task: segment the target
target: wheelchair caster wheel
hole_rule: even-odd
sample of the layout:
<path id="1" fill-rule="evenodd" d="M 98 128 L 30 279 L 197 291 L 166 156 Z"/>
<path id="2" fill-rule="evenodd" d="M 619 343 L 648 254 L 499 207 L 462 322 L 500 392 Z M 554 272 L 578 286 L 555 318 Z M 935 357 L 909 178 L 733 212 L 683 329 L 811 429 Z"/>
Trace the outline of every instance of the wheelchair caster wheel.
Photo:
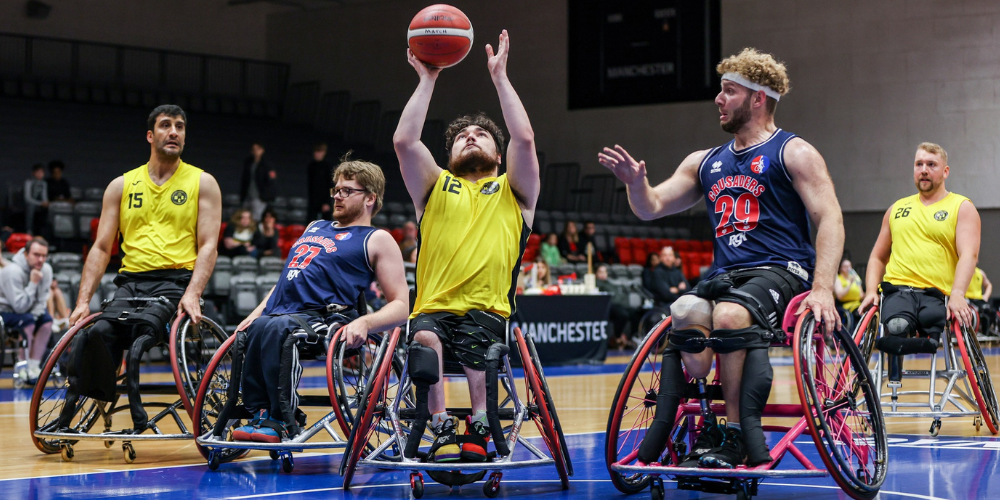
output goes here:
<path id="1" fill-rule="evenodd" d="M 931 425 L 929 431 L 929 432 L 932 437 L 937 437 L 939 433 L 939 431 L 941 427 L 941 421 L 939 420 L 935 420 Z"/>
<path id="2" fill-rule="evenodd" d="M 132 444 L 127 442 L 122 445 L 124 457 L 125 462 L 129 464 L 133 463 L 136 458 L 136 453 Z"/>
<path id="3" fill-rule="evenodd" d="M 494 472 L 490 474 L 489 478 L 484 485 L 483 488 L 484 495 L 489 498 L 494 498 L 498 496 L 500 484 L 502 473 Z"/>
<path id="4" fill-rule="evenodd" d="M 290 473 L 293 471 L 294 465 L 291 453 L 289 451 L 287 454 L 283 454 L 281 457 L 282 470 L 286 473 Z"/>
<path id="5" fill-rule="evenodd" d="M 73 446 L 65 445 L 60 449 L 60 454 L 63 461 L 71 461 L 74 457 L 74 451 L 72 447 Z"/>
<path id="6" fill-rule="evenodd" d="M 218 453 L 214 450 L 209 452 L 208 466 L 210 470 L 214 471 L 218 469 L 220 465 L 220 458 Z"/>
<path id="7" fill-rule="evenodd" d="M 979 416 L 975 416 L 973 424 L 977 432 L 980 431 L 983 422 L 981 417 Z"/>
<path id="8" fill-rule="evenodd" d="M 652 500 L 664 500 L 664 488 L 662 479 L 658 477 L 651 478 L 650 487 L 650 494 Z"/>
<path id="9" fill-rule="evenodd" d="M 279 453 L 275 450 L 269 450 L 269 456 L 271 459 L 272 460 L 278 460 L 279 458 Z"/>
<path id="10" fill-rule="evenodd" d="M 109 449 L 114 445 L 115 441 L 113 440 L 105 440 L 104 443 L 105 448 Z"/>
<path id="11" fill-rule="evenodd" d="M 422 474 L 418 473 L 411 473 L 410 480 L 411 489 L 413 497 L 417 499 L 422 498 L 424 491 L 424 486 Z"/>

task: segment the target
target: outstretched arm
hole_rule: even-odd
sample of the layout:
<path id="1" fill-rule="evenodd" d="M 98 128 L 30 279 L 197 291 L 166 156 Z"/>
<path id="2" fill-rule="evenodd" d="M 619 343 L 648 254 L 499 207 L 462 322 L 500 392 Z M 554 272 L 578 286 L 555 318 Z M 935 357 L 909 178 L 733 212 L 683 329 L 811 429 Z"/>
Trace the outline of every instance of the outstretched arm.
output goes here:
<path id="1" fill-rule="evenodd" d="M 696 203 L 701 197 L 698 167 L 707 154 L 708 150 L 694 152 L 685 158 L 673 175 L 654 188 L 648 182 L 645 161 L 636 161 L 622 146 L 616 145 L 612 148 L 605 148 L 598 155 L 598 161 L 616 175 L 626 186 L 629 202 L 634 213 L 642 220 L 650 220 L 686 210 Z"/>
<path id="2" fill-rule="evenodd" d="M 200 323 L 202 316 L 200 298 L 211 275 L 218 255 L 217 248 L 218 238 L 221 221 L 221 191 L 214 177 L 206 172 L 202 172 L 200 180 L 197 227 L 197 258 L 194 268 L 192 277 L 178 305 L 178 312 L 185 312 L 195 324 Z"/>
<path id="3" fill-rule="evenodd" d="M 824 160 L 817 150 L 806 141 L 796 138 L 788 143 L 784 156 L 785 164 L 792 178 L 793 185 L 803 202 L 811 220 L 817 226 L 816 247 L 816 261 L 811 292 L 803 302 L 803 307 L 800 311 L 807 307 L 811 309 L 816 317 L 822 319 L 825 332 L 832 332 L 841 328 L 841 320 L 835 306 L 833 290 L 839 259 L 843 251 L 845 239 L 842 212 Z"/>
<path id="4" fill-rule="evenodd" d="M 509 51 L 509 36 L 507 30 L 502 30 L 495 55 L 491 45 L 486 45 L 490 75 L 497 90 L 504 118 L 510 137 L 510 142 L 507 149 L 507 177 L 514 192 L 518 199 L 528 227 L 532 225 L 535 208 L 540 189 L 540 175 L 533 130 L 523 104 L 507 77 L 507 62 Z"/>
<path id="5" fill-rule="evenodd" d="M 120 208 L 125 178 L 121 176 L 114 179 L 109 185 L 104 194 L 102 205 L 102 210 L 94 243 L 88 254 L 81 278 L 76 307 L 74 309 L 69 320 L 71 326 L 90 313 L 89 303 L 98 284 L 107 267 L 114 241 L 118 237 Z"/>
<path id="6" fill-rule="evenodd" d="M 960 205 L 956 230 L 956 249 L 959 259 L 956 266 L 951 296 L 947 306 L 949 319 L 955 316 L 963 326 L 973 325 L 973 311 L 969 308 L 965 295 L 978 261 L 981 235 L 981 219 L 975 207 L 971 202 L 965 201 Z"/>
<path id="7" fill-rule="evenodd" d="M 402 255 L 395 241 L 388 232 L 380 230 L 373 233 L 369 242 L 369 260 L 376 274 L 376 278 L 384 293 L 388 303 L 378 311 L 358 318 L 346 326 L 342 336 L 349 347 L 356 347 L 362 344 L 369 333 L 380 332 L 404 323 L 409 312 L 409 292 L 405 277 Z"/>
<path id="8" fill-rule="evenodd" d="M 408 63 L 417 71 L 419 78 L 418 86 L 402 111 L 393 139 L 394 148 L 398 158 L 404 183 L 413 202 L 419 219 L 426 202 L 427 197 L 442 170 L 436 163 L 432 154 L 420 140 L 430 101 L 436 80 L 441 70 L 429 67 L 419 60 L 408 48 L 407 50 Z"/>

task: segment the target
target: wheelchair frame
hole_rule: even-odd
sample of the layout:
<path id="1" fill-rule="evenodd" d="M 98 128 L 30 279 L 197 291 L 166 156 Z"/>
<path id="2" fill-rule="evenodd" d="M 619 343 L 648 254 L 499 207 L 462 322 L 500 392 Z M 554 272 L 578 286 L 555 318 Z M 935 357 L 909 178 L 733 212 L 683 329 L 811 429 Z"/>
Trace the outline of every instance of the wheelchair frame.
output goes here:
<path id="1" fill-rule="evenodd" d="M 490 473 L 483 487 L 484 494 L 491 498 L 498 496 L 500 483 L 504 471 L 549 465 L 556 465 L 562 488 L 567 490 L 573 471 L 562 431 L 531 339 L 523 336 L 519 328 L 513 328 L 514 339 L 517 344 L 525 373 L 527 397 L 523 402 L 518 396 L 508 355 L 504 353 L 497 371 L 497 383 L 502 384 L 508 395 L 498 405 L 498 418 L 513 422 L 503 429 L 508 431 L 505 442 L 510 453 L 481 462 L 457 462 L 437 463 L 421 461 L 418 457 L 407 458 L 401 454 L 410 431 L 402 422 L 412 421 L 416 416 L 412 395 L 413 386 L 407 369 L 409 360 L 407 356 L 396 385 L 395 398 L 389 395 L 388 363 L 383 359 L 376 377 L 370 381 L 365 391 L 364 406 L 359 412 L 361 420 L 352 430 L 340 469 L 344 482 L 344 490 L 349 491 L 356 467 L 369 467 L 387 470 L 411 470 L 410 483 L 413 496 L 419 499 L 424 493 L 422 472 L 475 471 L 472 483 Z M 526 420 L 535 420 L 550 454 L 548 455 L 521 435 L 521 427 Z M 519 443 L 532 455 L 532 459 L 514 462 L 512 457 Z M 387 438 L 376 446 L 370 445 L 373 431 L 388 434 Z M 470 408 L 447 408 L 451 416 L 466 416 L 471 414 Z M 397 330 L 389 341 L 389 350 L 395 350 L 400 336 Z M 445 369 L 445 377 L 465 378 L 464 372 L 455 373 Z M 511 329 L 508 322 L 505 346 L 509 345 Z M 421 438 L 423 442 L 431 442 L 425 433 Z M 400 408 L 405 399 L 410 408 Z M 379 421 L 373 421 L 377 412 Z M 381 423 L 384 418 L 389 424 Z"/>
<path id="2" fill-rule="evenodd" d="M 344 327 L 340 326 L 331 337 L 323 339 L 326 346 L 326 360 L 328 396 L 309 395 L 299 396 L 299 407 L 332 407 L 332 411 L 316 421 L 293 438 L 274 443 L 247 441 L 232 441 L 231 430 L 243 420 L 249 420 L 250 415 L 243 407 L 237 407 L 239 400 L 239 384 L 233 384 L 233 355 L 234 345 L 245 337 L 245 332 L 238 332 L 227 340 L 214 355 L 198 390 L 193 411 L 195 427 L 203 431 L 195 440 L 199 451 L 207 460 L 210 470 L 217 470 L 221 464 L 243 457 L 252 450 L 267 450 L 272 460 L 280 459 L 284 472 L 291 472 L 294 467 L 292 453 L 312 449 L 343 448 L 349 443 L 330 425 L 336 421 L 345 435 L 349 433 L 355 416 L 351 414 L 351 397 L 345 393 L 343 382 L 343 363 L 347 346 L 339 340 Z M 376 345 L 375 359 L 386 350 L 389 335 L 370 334 L 365 346 Z M 229 376 L 219 374 L 219 368 L 229 356 Z M 310 441 L 324 431 L 330 436 L 330 441 Z M 337 372 L 341 374 L 339 384 L 335 382 Z M 240 371 L 242 363 L 241 358 L 236 369 Z M 218 398 L 224 393 L 226 398 L 224 402 Z M 206 405 L 210 398 L 214 400 L 211 405 Z M 366 351 L 359 351 L 363 358 Z M 357 399 L 355 394 L 354 403 L 356 409 Z M 336 360 L 341 360 L 339 368 Z M 365 366 L 363 360 L 359 367 Z"/>
<path id="3" fill-rule="evenodd" d="M 141 396 L 162 395 L 178 395 L 179 399 L 171 403 L 143 401 L 142 407 L 161 410 L 149 416 L 147 428 L 136 434 L 111 430 L 113 415 L 130 409 L 128 402 L 117 404 L 123 394 L 127 394 L 127 381 L 123 384 L 125 378 L 124 363 L 119 367 L 116 378 L 116 400 L 112 402 L 99 401 L 80 395 L 77 404 L 77 410 L 70 424 L 72 431 L 64 432 L 54 428 L 63 403 L 68 379 L 58 371 L 63 362 L 62 358 L 78 333 L 93 323 L 101 313 L 88 315 L 62 337 L 45 361 L 32 395 L 30 413 L 33 417 L 30 423 L 31 438 L 38 449 L 46 454 L 59 453 L 66 462 L 74 458 L 74 445 L 80 441 L 103 441 L 107 449 L 117 440 L 121 440 L 125 463 L 133 463 L 137 456 L 132 441 L 175 440 L 187 440 L 195 437 L 180 417 L 179 408 L 191 417 L 191 397 L 195 396 L 191 388 L 196 386 L 200 368 L 190 369 L 193 360 L 189 360 L 186 346 L 188 341 L 197 342 L 199 352 L 205 354 L 204 339 L 213 338 L 221 344 L 227 337 L 225 331 L 210 318 L 204 316 L 198 328 L 193 328 L 190 319 L 183 314 L 176 314 L 172 319 L 168 339 L 169 359 L 174 381 L 172 385 L 160 383 L 139 383 Z M 168 417 L 178 427 L 179 433 L 163 434 L 157 424 Z M 104 431 L 97 433 L 88 432 L 100 421 L 104 423 Z M 153 298 L 138 297 L 130 300 L 158 300 Z M 209 331 L 212 337 L 202 335 L 203 328 Z M 63 396 L 61 402 L 56 400 L 56 396 Z M 147 429 L 153 434 L 145 434 Z"/>
<path id="4" fill-rule="evenodd" d="M 941 349 L 931 355 L 930 370 L 902 370 L 902 379 L 929 379 L 927 390 L 901 390 L 902 382 L 887 381 L 887 354 L 878 351 L 872 371 L 885 417 L 915 417 L 934 418 L 928 432 L 933 436 L 937 436 L 941 426 L 941 419 L 972 416 L 977 433 L 984 423 L 992 434 L 997 434 L 1000 429 L 997 399 L 986 363 L 975 331 L 967 327 L 961 327 L 953 319 L 941 333 Z M 884 334 L 884 325 L 880 322 L 880 306 L 872 306 L 861 319 L 854 338 L 871 364 L 875 341 Z M 925 396 L 926 402 L 899 401 L 900 396 Z M 939 391 L 935 390 L 938 379 L 946 381 L 945 389 Z M 938 369 L 939 351 L 944 361 L 944 369 Z M 921 407 L 926 411 L 916 411 Z"/>
<path id="5" fill-rule="evenodd" d="M 18 351 L 27 347 L 27 343 L 23 333 L 20 329 L 12 328 L 8 328 L 2 318 L 0 318 L 0 373 L 3 369 L 3 362 L 8 348 L 10 348 L 12 359 L 12 373 L 13 387 L 16 389 L 23 389 L 27 384 L 26 376 L 18 371 L 18 363 L 26 360 L 19 360 Z M 16 333 L 17 337 L 11 335 Z"/>
<path id="6" fill-rule="evenodd" d="M 800 404 L 766 404 L 762 417 L 800 417 L 793 426 L 763 425 L 763 431 L 786 433 L 770 451 L 773 461 L 753 467 L 739 466 L 733 469 L 684 468 L 657 463 L 645 465 L 636 462 L 641 438 L 639 431 L 647 427 L 655 410 L 660 371 L 656 358 L 663 350 L 672 318 L 665 319 L 649 332 L 636 350 L 621 380 L 609 416 L 605 455 L 607 467 L 616 488 L 625 493 L 637 493 L 649 485 L 653 500 L 662 500 L 665 492 L 661 475 L 676 479 L 679 489 L 735 494 L 739 500 L 747 500 L 757 494 L 758 485 L 766 479 L 781 477 L 832 477 L 845 493 L 858 500 L 869 500 L 877 495 L 887 470 L 887 444 L 884 421 L 866 360 L 846 332 L 837 331 L 830 343 L 817 329 L 817 322 L 809 309 L 795 319 L 793 312 L 806 294 L 794 298 L 786 310 L 784 325 L 795 325 L 790 333 Z M 721 398 L 717 356 L 715 380 L 710 385 L 704 378 L 696 381 L 698 396 L 682 398 L 664 456 L 666 464 L 679 464 L 688 448 L 683 442 L 685 435 L 693 443 L 697 430 L 716 415 L 725 413 L 725 405 L 709 402 Z M 809 460 L 794 442 L 803 434 L 810 435 L 826 468 L 819 468 Z M 789 452 L 803 469 L 775 469 Z M 829 414 L 857 413 L 838 417 L 840 421 L 831 426 Z M 627 430 L 621 424 L 634 413 L 633 427 Z M 636 396 L 633 392 L 637 382 L 644 395 Z M 850 418 L 862 420 L 861 425 L 851 425 Z M 643 371 L 647 364 L 652 364 L 652 374 Z M 639 379 L 646 373 L 648 384 Z M 859 437 L 858 430 L 866 433 Z"/>

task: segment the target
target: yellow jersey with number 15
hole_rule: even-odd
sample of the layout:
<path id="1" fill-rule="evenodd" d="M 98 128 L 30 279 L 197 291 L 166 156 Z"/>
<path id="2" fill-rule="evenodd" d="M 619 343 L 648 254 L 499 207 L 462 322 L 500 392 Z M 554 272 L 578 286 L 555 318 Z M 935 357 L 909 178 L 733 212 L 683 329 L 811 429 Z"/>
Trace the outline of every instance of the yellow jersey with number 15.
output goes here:
<path id="1" fill-rule="evenodd" d="M 421 313 L 446 312 L 462 316 L 470 310 L 488 311 L 509 317 L 513 310 L 515 285 L 521 258 L 530 231 L 525 224 L 520 207 L 506 176 L 484 178 L 475 183 L 452 175 L 450 171 L 443 170 L 430 193 L 419 226 L 416 278 L 417 293 L 411 318 Z"/>
<path id="2" fill-rule="evenodd" d="M 896 285 L 912 286 L 918 288 L 935 288 L 950 296 L 958 259 L 956 243 L 956 231 L 959 206 L 969 198 L 951 192 L 942 199 L 926 207 L 917 194 L 898 200 L 889 212 L 889 225 L 892 241 L 891 254 L 886 269 L 884 280 Z"/>
<path id="3" fill-rule="evenodd" d="M 200 178 L 202 170 L 182 161 L 172 176 L 163 185 L 157 186 L 149 176 L 147 163 L 124 174 L 124 187 L 120 206 L 119 229 L 122 236 L 121 249 L 124 255 L 120 272 L 140 272 L 171 269 L 182 269 L 193 270 L 197 256 L 197 233 Z"/>

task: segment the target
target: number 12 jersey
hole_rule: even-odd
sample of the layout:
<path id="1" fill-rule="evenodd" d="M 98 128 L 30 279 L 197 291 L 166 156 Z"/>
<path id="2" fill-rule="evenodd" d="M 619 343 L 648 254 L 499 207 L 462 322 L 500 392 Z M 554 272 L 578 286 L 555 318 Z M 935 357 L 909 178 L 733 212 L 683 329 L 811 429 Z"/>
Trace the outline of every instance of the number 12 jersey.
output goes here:
<path id="1" fill-rule="evenodd" d="M 776 266 L 786 269 L 810 285 L 815 264 L 815 252 L 810 239 L 810 223 L 807 211 L 792 183 L 791 176 L 785 166 L 783 156 L 785 145 L 797 135 L 778 129 L 767 140 L 737 152 L 734 141 L 710 150 L 700 165 L 698 174 L 704 193 L 709 218 L 714 228 L 714 268 L 708 277 L 729 271 L 758 266 Z"/>

